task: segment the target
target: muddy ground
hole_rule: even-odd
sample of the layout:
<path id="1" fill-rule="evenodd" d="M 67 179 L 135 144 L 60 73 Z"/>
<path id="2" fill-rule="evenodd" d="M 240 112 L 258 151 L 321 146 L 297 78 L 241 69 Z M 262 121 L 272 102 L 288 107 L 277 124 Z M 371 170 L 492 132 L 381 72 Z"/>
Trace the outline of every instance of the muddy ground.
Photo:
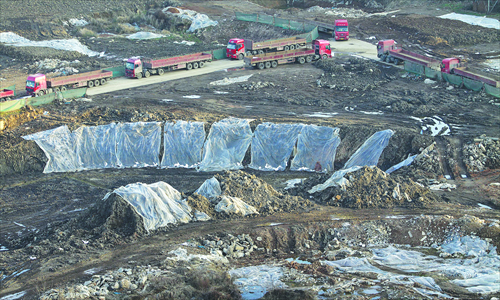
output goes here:
<path id="1" fill-rule="evenodd" d="M 498 100 L 483 93 L 450 86 L 441 82 L 425 83 L 424 79 L 407 74 L 401 68 L 338 53 L 335 58 L 304 65 L 285 65 L 270 70 L 236 69 L 95 96 L 89 101 L 62 101 L 1 116 L 0 151 L 0 246 L 10 250 L 0 252 L 0 297 L 24 292 L 25 299 L 72 297 L 68 290 L 79 284 L 101 278 L 108 271 L 131 282 L 122 281 L 105 299 L 158 297 L 166 299 L 238 299 L 239 293 L 225 273 L 230 267 L 262 264 L 301 254 L 313 260 L 364 255 L 365 245 L 386 243 L 429 247 L 432 243 L 422 237 L 423 231 L 436 242 L 442 242 L 453 233 L 464 235 L 474 234 L 500 247 L 498 224 L 500 165 L 500 118 Z M 229 116 L 253 119 L 252 128 L 263 122 L 313 124 L 340 128 L 341 142 L 335 160 L 335 169 L 339 169 L 369 136 L 379 130 L 392 129 L 394 133 L 376 168 L 358 171 L 350 176 L 356 184 L 349 190 L 330 188 L 319 194 L 307 194 L 311 186 L 323 182 L 331 175 L 302 172 L 262 172 L 246 168 L 241 172 L 209 173 L 186 169 L 112 169 L 65 173 L 42 174 L 47 159 L 35 142 L 23 140 L 21 136 L 65 125 L 73 130 L 83 125 L 102 125 L 114 122 L 163 121 L 183 120 L 207 122 L 207 126 Z M 173 38 L 138 42 L 114 36 L 78 37 L 93 50 L 117 55 L 112 59 L 87 58 L 75 53 L 33 48 L 14 49 L 3 46 L 0 57 L 2 84 L 22 86 L 27 74 L 36 71 L 35 62 L 47 58 L 81 61 L 79 70 L 111 66 L 139 52 L 146 56 L 166 56 L 219 48 L 235 35 L 247 38 L 289 36 L 294 32 L 259 24 L 234 22 L 233 11 L 257 12 L 326 21 L 332 17 L 319 13 L 308 13 L 303 8 L 271 9 L 246 2 L 238 6 L 226 1 L 184 1 L 183 6 L 207 14 L 220 22 L 219 26 L 188 35 L 170 28 Z M 390 15 L 350 19 L 352 36 L 375 43 L 378 39 L 393 38 L 417 51 L 441 58 L 456 55 L 478 64 L 488 57 L 497 55 L 498 31 L 481 28 L 478 35 L 476 26 L 437 18 L 412 6 Z M 139 225 L 131 229 L 109 226 L 108 214 L 92 223 L 88 217 L 104 211 L 96 204 L 109 192 L 133 182 L 152 183 L 166 181 L 213 216 L 213 220 L 166 228 L 146 235 Z M 38 16 L 34 19 L 9 3 L 10 16 L 0 21 L 1 30 L 12 31 L 35 40 L 77 36 L 76 28 L 65 28 L 58 22 L 74 17 L 91 17 L 77 9 L 63 9 L 63 13 Z M 224 182 L 227 195 L 239 197 L 258 208 L 260 215 L 251 217 L 227 216 L 214 213 L 210 203 L 193 193 L 204 181 L 213 176 Z M 204 241 L 223 241 L 227 244 L 237 235 L 244 252 L 233 256 L 223 254 L 229 261 L 214 264 L 197 262 L 171 264 L 168 253 L 188 240 L 190 253 L 209 254 L 211 250 L 225 251 Z M 368 285 L 368 278 L 349 276 L 317 265 L 309 267 L 288 266 L 316 277 L 315 284 L 327 283 L 338 287 L 343 298 L 362 299 L 356 291 Z M 140 4 L 94 1 L 92 18 L 112 21 L 145 10 Z M 451 127 L 451 135 L 434 136 L 422 129 L 420 119 L 438 116 Z M 396 299 L 409 294 L 415 299 L 426 298 L 406 287 L 387 283 L 379 297 Z M 418 154 L 427 148 L 428 152 L 409 167 L 401 169 L 389 176 L 382 172 L 411 155 Z M 444 282 L 441 286 L 448 295 L 464 299 L 480 297 L 437 277 Z M 248 81 L 221 86 L 210 84 L 216 80 L 252 75 Z M 160 270 L 149 286 L 137 279 L 152 268 Z M 387 197 L 397 186 L 408 193 L 412 201 Z M 305 179 L 293 189 L 285 189 L 289 179 Z M 198 281 L 190 266 L 196 266 L 205 276 L 203 281 Z M 129 218 L 138 220 L 123 204 L 118 210 Z M 435 190 L 428 188 L 441 182 L 456 186 Z M 187 39 L 196 40 L 194 47 L 175 43 Z M 335 254 L 328 252 L 346 247 L 352 250 Z M 367 13 L 384 11 L 380 8 L 364 8 Z M 125 278 L 119 268 L 134 270 Z M 106 5 L 114 8 L 115 15 L 101 13 L 109 10 Z M 342 234 L 327 233 L 333 228 L 341 230 Z M 242 164 L 248 165 L 251 157 L 247 154 Z M 152 14 L 157 2 L 149 1 Z M 354 225 L 345 231 L 345 221 Z M 98 32 L 96 22 L 89 28 Z M 301 299 L 314 296 L 302 293 Z M 198 99 L 184 98 L 198 94 Z"/>

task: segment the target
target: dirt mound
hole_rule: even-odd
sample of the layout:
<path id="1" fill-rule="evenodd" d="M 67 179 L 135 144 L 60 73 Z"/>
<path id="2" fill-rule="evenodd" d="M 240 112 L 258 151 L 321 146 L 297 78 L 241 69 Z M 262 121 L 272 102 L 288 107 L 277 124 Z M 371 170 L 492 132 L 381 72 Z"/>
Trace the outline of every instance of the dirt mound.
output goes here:
<path id="1" fill-rule="evenodd" d="M 248 204 L 255 207 L 260 214 L 266 215 L 281 212 L 285 212 L 300 211 L 312 208 L 313 203 L 306 199 L 300 197 L 282 194 L 276 191 L 273 187 L 254 175 L 249 174 L 242 171 L 228 171 L 221 174 L 214 175 L 221 184 L 222 195 L 230 196 L 239 198 Z"/>
<path id="2" fill-rule="evenodd" d="M 387 75 L 381 70 L 381 66 L 371 61 L 355 57 L 341 57 L 337 58 L 316 61 L 315 66 L 324 70 L 325 72 L 317 82 L 317 85 L 324 87 L 341 91 L 348 91 L 353 92 L 371 90 L 375 89 L 377 86 L 396 78 L 390 75 Z"/>
<path id="3" fill-rule="evenodd" d="M 431 202 L 439 200 L 431 191 L 410 179 L 397 176 L 391 176 L 376 167 L 364 167 L 357 171 L 348 174 L 344 177 L 349 180 L 346 188 L 338 187 L 330 187 L 322 191 L 314 194 L 318 202 L 328 205 L 352 208 L 381 208 L 404 207 L 424 207 Z M 313 177 L 303 183 L 300 187 L 295 188 L 290 192 L 305 197 L 313 186 L 324 182 L 331 176 L 327 175 Z"/>
<path id="4" fill-rule="evenodd" d="M 466 166 L 469 173 L 475 173 L 483 171 L 487 169 L 495 169 L 500 168 L 500 141 L 488 138 L 478 139 L 474 142 L 463 146 L 463 150 L 465 161 Z"/>

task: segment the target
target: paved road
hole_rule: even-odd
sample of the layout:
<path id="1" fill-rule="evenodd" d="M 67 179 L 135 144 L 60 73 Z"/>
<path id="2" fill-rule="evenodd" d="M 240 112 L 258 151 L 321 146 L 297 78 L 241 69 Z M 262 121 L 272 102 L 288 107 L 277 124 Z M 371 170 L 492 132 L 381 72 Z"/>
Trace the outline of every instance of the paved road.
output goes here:
<path id="1" fill-rule="evenodd" d="M 152 75 L 148 78 L 137 79 L 133 79 L 122 77 L 117 78 L 102 86 L 93 88 L 87 90 L 87 95 L 90 96 L 100 94 L 157 83 L 205 74 L 223 70 L 225 69 L 243 67 L 243 61 L 223 59 L 209 63 L 203 68 L 189 71 L 185 70 L 179 70 L 168 72 L 161 76 L 156 75 Z M 375 46 L 367 42 L 350 38 L 352 39 L 345 41 L 340 41 L 330 40 L 333 52 L 338 53 L 346 53 L 359 55 L 368 58 L 378 60 Z"/>
<path id="2" fill-rule="evenodd" d="M 195 76 L 214 72 L 224 70 L 224 69 L 241 67 L 244 65 L 243 61 L 223 59 L 209 63 L 204 67 L 199 69 L 187 70 L 184 69 L 168 72 L 161 76 L 156 75 L 152 75 L 148 78 L 136 79 L 121 77 L 114 79 L 107 84 L 99 87 L 92 88 L 87 90 L 87 95 L 89 96 L 111 92 L 115 91 L 158 83 L 183 78 Z"/>

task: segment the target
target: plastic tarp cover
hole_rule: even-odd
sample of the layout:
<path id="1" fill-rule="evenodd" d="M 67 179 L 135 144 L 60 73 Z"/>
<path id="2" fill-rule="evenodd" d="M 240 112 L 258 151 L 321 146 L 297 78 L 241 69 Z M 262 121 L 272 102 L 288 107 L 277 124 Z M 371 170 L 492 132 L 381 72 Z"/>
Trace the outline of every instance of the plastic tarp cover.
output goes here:
<path id="1" fill-rule="evenodd" d="M 161 122 L 137 122 L 135 123 L 122 123 L 117 126 L 116 145 L 117 145 L 116 150 L 119 167 L 132 167 L 136 168 L 152 166 L 159 166 L 159 155 L 161 139 Z"/>
<path id="2" fill-rule="evenodd" d="M 253 206 L 249 205 L 240 199 L 236 197 L 226 196 L 221 196 L 219 201 L 215 208 L 216 212 L 224 212 L 230 214 L 232 213 L 244 216 L 255 214 L 259 214 Z"/>
<path id="3" fill-rule="evenodd" d="M 4 101 L 0 101 L 0 112 L 8 112 L 18 110 L 24 107 L 26 102 L 26 99 L 15 99 L 17 100 Z"/>
<path id="4" fill-rule="evenodd" d="M 323 183 L 315 186 L 307 192 L 311 194 L 325 190 L 327 188 L 336 186 L 340 187 L 345 190 L 349 185 L 350 184 L 348 180 L 343 177 L 347 174 L 358 170 L 362 168 L 361 166 L 356 166 L 346 169 L 342 169 L 337 171 L 332 174 L 332 176 Z"/>
<path id="5" fill-rule="evenodd" d="M 394 132 L 390 130 L 385 130 L 374 133 L 371 137 L 366 140 L 363 144 L 350 158 L 346 163 L 342 169 L 347 169 L 351 167 L 358 166 L 376 166 L 381 155 L 383 151 L 388 144 L 390 138 Z"/>
<path id="6" fill-rule="evenodd" d="M 48 159 L 45 167 L 43 173 L 62 172 L 71 172 L 77 170 L 77 162 L 75 154 L 75 145 L 73 136 L 68 127 L 65 125 L 57 128 L 36 133 L 22 137 L 26 140 L 32 140 L 36 142 L 39 147 L 43 150 Z"/>
<path id="7" fill-rule="evenodd" d="M 205 138 L 204 122 L 196 122 L 178 121 L 176 122 L 166 122 L 164 126 L 164 151 L 161 163 L 161 168 L 175 168 L 179 167 L 188 168 L 193 168 L 200 164 L 202 157 L 202 149 Z"/>
<path id="8" fill-rule="evenodd" d="M 454 85 L 459 86 L 462 84 L 462 77 L 460 76 L 454 75 L 452 74 L 442 73 L 444 80 Z"/>
<path id="9" fill-rule="evenodd" d="M 463 78 L 463 83 L 466 88 L 478 92 L 476 91 L 481 91 L 483 87 L 483 82 L 478 81 L 467 78 Z"/>
<path id="10" fill-rule="evenodd" d="M 203 159 L 198 168 L 199 171 L 218 171 L 235 169 L 239 169 L 243 168 L 242 162 L 246 152 L 251 142 L 252 137 L 252 133 L 248 119 L 228 118 L 215 123 L 211 127 L 210 131 L 204 146 L 204 154 Z"/>
<path id="11" fill-rule="evenodd" d="M 216 49 L 218 50 L 213 50 L 212 53 L 213 59 L 217 60 L 220 59 L 225 59 L 226 57 L 226 49 Z"/>
<path id="12" fill-rule="evenodd" d="M 405 61 L 404 64 L 404 69 L 405 71 L 421 75 L 421 74 L 425 74 L 424 66 Z"/>
<path id="13" fill-rule="evenodd" d="M 485 89 L 485 92 L 488 94 L 493 96 L 497 98 L 500 98 L 500 88 L 498 88 L 491 86 L 487 84 L 484 85 Z"/>
<path id="14" fill-rule="evenodd" d="M 337 148 L 340 143 L 340 139 L 338 135 L 339 129 L 337 128 L 313 125 L 304 125 L 301 132 L 298 137 L 297 146 L 297 151 L 291 163 L 291 170 L 298 171 L 314 171 L 317 162 L 320 163 L 324 172 L 334 170 L 334 162 Z"/>
<path id="15" fill-rule="evenodd" d="M 304 125 L 300 124 L 282 124 L 264 123 L 258 125 L 254 133 L 252 140 L 250 168 L 266 171 L 284 171 L 286 167 L 300 132 Z"/>
<path id="16" fill-rule="evenodd" d="M 56 93 L 51 93 L 43 96 L 27 98 L 26 101 L 26 105 L 37 106 L 38 106 L 51 103 L 52 102 L 56 99 Z"/>
<path id="17" fill-rule="evenodd" d="M 139 215 L 143 218 L 144 226 L 147 231 L 154 230 L 169 225 L 167 224 L 188 223 L 192 219 L 191 214 L 191 210 L 185 201 L 183 201 L 181 195 L 178 191 L 168 184 L 162 181 L 150 184 L 135 183 L 120 187 L 112 192 L 115 193 L 131 204 Z M 103 200 L 106 200 L 110 194 L 107 194 Z"/>
<path id="18" fill-rule="evenodd" d="M 115 122 L 107 125 L 91 126 L 83 126 L 76 129 L 73 133 L 75 144 L 75 149 L 79 170 L 87 169 L 116 168 L 118 164 L 115 145 L 116 145 L 116 131 L 118 126 Z"/>
<path id="19" fill-rule="evenodd" d="M 414 156 L 410 156 L 406 159 L 395 165 L 391 167 L 387 170 L 386 169 L 386 173 L 390 174 L 391 173 L 405 166 L 409 166 L 414 161 L 417 156 L 418 155 L 412 155 Z"/>
<path id="20" fill-rule="evenodd" d="M 442 81 L 442 76 L 440 71 L 437 71 L 430 68 L 425 67 L 425 76 L 429 78 L 431 78 L 435 80 Z"/>
<path id="21" fill-rule="evenodd" d="M 219 196 L 220 196 L 222 192 L 221 189 L 219 181 L 214 177 L 211 178 L 206 180 L 205 181 L 195 192 L 196 193 L 205 197 L 210 200 L 214 199 Z"/>

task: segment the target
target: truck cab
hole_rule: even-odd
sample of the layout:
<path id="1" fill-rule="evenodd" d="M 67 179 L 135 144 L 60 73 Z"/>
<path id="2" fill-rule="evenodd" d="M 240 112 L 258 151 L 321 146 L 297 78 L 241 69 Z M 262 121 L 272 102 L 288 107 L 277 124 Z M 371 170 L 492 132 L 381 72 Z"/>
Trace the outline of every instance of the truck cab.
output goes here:
<path id="1" fill-rule="evenodd" d="M 226 57 L 240 60 L 244 58 L 245 52 L 244 39 L 243 39 L 234 38 L 229 40 L 226 50 Z"/>
<path id="2" fill-rule="evenodd" d="M 441 72 L 449 74 L 452 74 L 454 68 L 460 67 L 463 65 L 460 63 L 460 59 L 456 58 L 446 58 L 442 60 L 441 65 Z"/>
<path id="3" fill-rule="evenodd" d="M 26 86 L 26 90 L 29 95 L 33 95 L 38 93 L 41 90 L 46 90 L 47 88 L 46 76 L 43 74 L 36 74 L 34 75 L 30 75 L 27 77 Z"/>
<path id="4" fill-rule="evenodd" d="M 125 76 L 131 78 L 142 77 L 143 66 L 141 60 L 138 58 L 129 58 L 125 64 Z"/>
<path id="5" fill-rule="evenodd" d="M 315 50 L 315 54 L 320 56 L 323 60 L 324 59 L 328 57 L 332 57 L 330 42 L 327 40 L 318 39 L 313 41 L 313 46 Z"/>
<path id="6" fill-rule="evenodd" d="M 377 47 L 377 55 L 379 58 L 383 55 L 388 54 L 389 50 L 394 50 L 398 48 L 396 45 L 395 41 L 391 39 L 392 40 L 382 40 L 378 42 Z"/>
<path id="7" fill-rule="evenodd" d="M 333 34 L 336 41 L 343 40 L 349 40 L 349 36 L 348 21 L 345 19 L 338 19 L 340 20 L 335 20 L 334 25 L 334 32 Z"/>

